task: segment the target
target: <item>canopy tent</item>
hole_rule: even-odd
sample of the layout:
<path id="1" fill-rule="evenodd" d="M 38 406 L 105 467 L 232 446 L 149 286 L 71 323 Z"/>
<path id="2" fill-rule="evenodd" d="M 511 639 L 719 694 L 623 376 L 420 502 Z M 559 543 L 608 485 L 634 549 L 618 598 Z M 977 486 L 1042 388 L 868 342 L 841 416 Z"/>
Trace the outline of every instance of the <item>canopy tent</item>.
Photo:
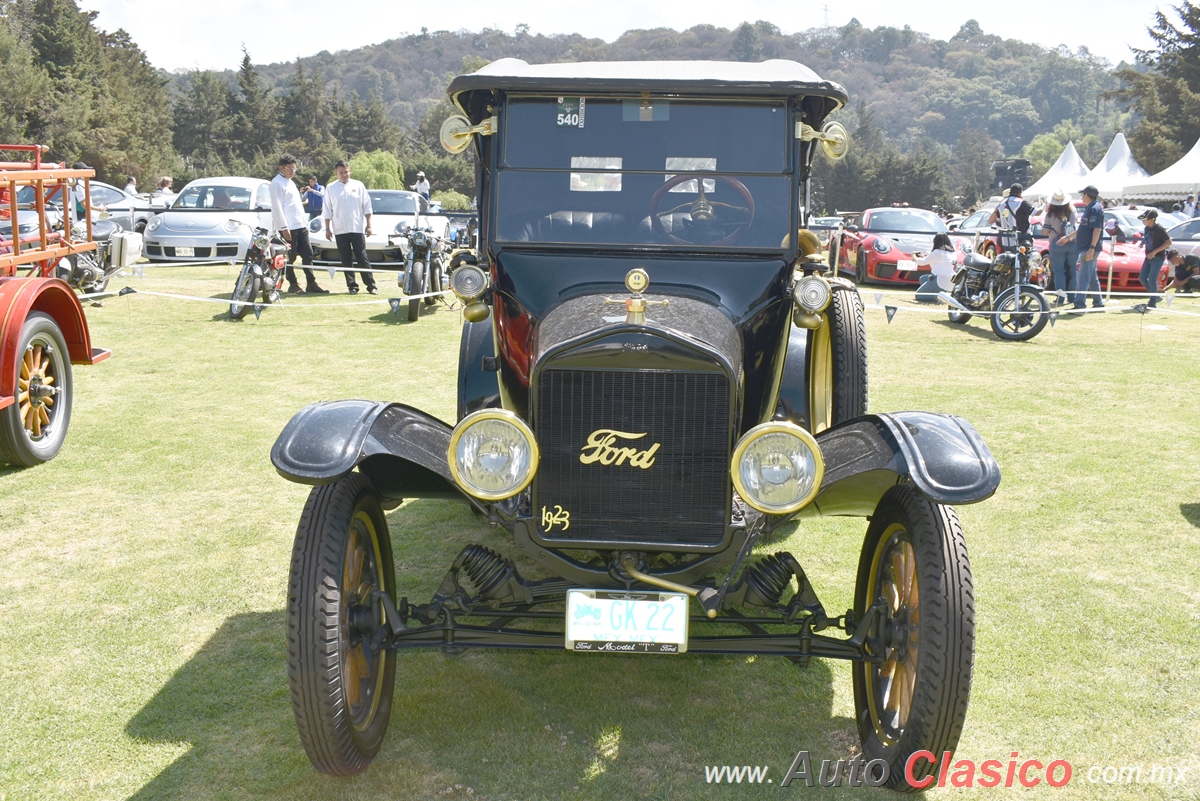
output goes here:
<path id="1" fill-rule="evenodd" d="M 1150 176 L 1134 158 L 1123 133 L 1117 132 L 1103 160 L 1083 178 L 1083 184 L 1077 190 L 1084 185 L 1093 185 L 1098 189 L 1100 198 L 1111 199 L 1123 198 L 1126 194 L 1125 187 L 1130 184 L 1141 183 Z"/>
<path id="2" fill-rule="evenodd" d="M 1200 140 L 1190 149 L 1190 151 L 1174 164 L 1160 172 L 1142 180 L 1132 181 L 1124 187 L 1124 198 L 1157 201 L 1182 200 L 1189 194 L 1193 194 L 1200 190 Z"/>
<path id="3" fill-rule="evenodd" d="M 1031 186 L 1024 190 L 1023 197 L 1028 200 L 1040 200 L 1048 197 L 1059 189 L 1076 195 L 1087 183 L 1086 178 L 1090 171 L 1079 155 L 1072 140 L 1066 147 L 1054 165 L 1038 180 Z"/>

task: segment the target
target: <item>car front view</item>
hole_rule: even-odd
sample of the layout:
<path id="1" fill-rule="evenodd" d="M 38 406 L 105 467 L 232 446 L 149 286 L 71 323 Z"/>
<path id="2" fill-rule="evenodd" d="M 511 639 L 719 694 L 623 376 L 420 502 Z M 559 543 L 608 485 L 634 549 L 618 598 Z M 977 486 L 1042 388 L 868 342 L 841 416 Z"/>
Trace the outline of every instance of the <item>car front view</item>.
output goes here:
<path id="1" fill-rule="evenodd" d="M 841 158 L 849 144 L 843 127 L 826 119 L 846 102 L 846 91 L 795 62 L 581 63 L 533 66 L 506 58 L 452 82 L 449 92 L 464 116 L 448 119 L 441 132 L 448 150 L 475 147 L 481 227 L 478 264 L 464 263 L 450 277 L 464 310 L 458 381 L 458 422 L 453 426 L 405 404 L 356 400 L 312 404 L 292 418 L 272 449 L 272 461 L 283 477 L 313 486 L 297 532 L 289 594 L 289 661 L 294 709 L 308 755 L 317 768 L 331 774 L 359 773 L 375 755 L 389 722 L 396 649 L 488 647 L 569 650 L 591 660 L 605 654 L 757 654 L 782 656 L 804 665 L 814 656 L 851 660 L 863 751 L 902 788 L 905 761 L 915 752 L 953 750 L 966 714 L 974 641 L 971 575 L 961 528 L 950 504 L 981 502 L 999 486 L 999 468 L 976 430 L 958 417 L 930 413 L 867 414 L 867 363 L 862 301 L 852 283 L 828 274 L 818 237 L 807 229 L 809 172 L 818 153 Z M 482 543 L 463 548 L 427 602 L 398 595 L 385 510 L 409 498 L 450 498 L 470 504 L 510 538 L 526 568 Z M 754 552 L 769 534 L 801 516 L 869 516 L 852 611 L 827 613 L 796 556 Z"/>

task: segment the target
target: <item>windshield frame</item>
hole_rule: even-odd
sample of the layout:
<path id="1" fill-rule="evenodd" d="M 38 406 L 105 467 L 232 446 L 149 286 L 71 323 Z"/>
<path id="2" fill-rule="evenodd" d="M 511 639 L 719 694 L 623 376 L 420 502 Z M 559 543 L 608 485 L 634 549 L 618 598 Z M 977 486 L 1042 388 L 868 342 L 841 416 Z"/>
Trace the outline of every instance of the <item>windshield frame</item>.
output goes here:
<path id="1" fill-rule="evenodd" d="M 797 227 L 802 201 L 800 173 L 799 140 L 795 137 L 793 121 L 797 112 L 792 97 L 739 98 L 662 95 L 623 95 L 612 93 L 582 96 L 589 103 L 638 101 L 649 106 L 664 101 L 677 103 L 685 107 L 709 106 L 735 109 L 739 106 L 776 108 L 783 115 L 777 170 L 755 170 L 721 169 L 724 165 L 718 160 L 718 169 L 690 169 L 681 165 L 647 170 L 644 163 L 635 168 L 608 168 L 592 166 L 522 166 L 522 162 L 510 157 L 509 141 L 528 132 L 510 126 L 509 106 L 514 102 L 542 101 L 557 102 L 557 98 L 542 94 L 522 93 L 505 96 L 500 113 L 499 131 L 491 138 L 492 164 L 486 194 L 490 208 L 485 229 L 492 249 L 555 249 L 627 252 L 635 251 L 700 252 L 728 257 L 731 252 L 779 255 L 795 248 L 793 237 L 785 243 L 785 235 Z M 608 242 L 560 241 L 512 238 L 512 223 L 502 224 L 506 201 L 513 199 L 512 190 L 504 194 L 504 178 L 522 173 L 566 176 L 581 173 L 590 177 L 619 176 L 617 182 L 655 177 L 665 183 L 670 176 L 693 175 L 702 180 L 707 194 L 715 182 L 728 187 L 728 183 L 717 178 L 778 180 L 782 191 L 771 191 L 771 201 L 766 207 L 776 209 L 781 244 L 766 246 L 744 244 L 744 237 L 724 245 L 684 243 L 665 241 L 640 241 L 633 235 L 620 237 L 629 240 Z M 631 199 L 617 213 L 638 211 L 647 216 L 650 209 L 636 209 L 638 202 Z M 681 204 L 683 197 L 670 196 L 660 204 L 660 210 Z M 670 158 L 702 158 L 682 147 L 680 155 L 671 154 Z M 620 147 L 612 147 L 613 157 L 626 158 Z M 584 158 L 607 158 L 602 156 L 589 156 L 586 148 L 579 155 Z M 738 190 L 726 188 L 722 192 L 731 196 Z M 610 211 L 604 207 L 577 211 Z M 756 223 L 761 209 L 756 200 Z M 549 215 L 561 211 L 548 206 Z M 687 196 L 696 197 L 694 190 Z"/>

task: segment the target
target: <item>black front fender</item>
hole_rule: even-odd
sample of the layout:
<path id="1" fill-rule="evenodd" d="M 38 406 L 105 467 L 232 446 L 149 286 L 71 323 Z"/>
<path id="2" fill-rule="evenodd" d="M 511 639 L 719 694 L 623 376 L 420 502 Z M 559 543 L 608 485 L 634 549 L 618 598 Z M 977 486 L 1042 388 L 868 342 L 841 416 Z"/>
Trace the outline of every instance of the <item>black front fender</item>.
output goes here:
<path id="1" fill-rule="evenodd" d="M 357 468 L 370 479 L 382 497 L 391 500 L 414 498 L 447 498 L 470 501 L 453 482 L 448 463 L 448 449 L 452 429 L 450 425 L 417 409 L 402 404 L 348 400 L 310 404 L 296 414 L 281 432 L 271 451 L 272 463 L 283 477 L 298 483 L 317 485 L 333 483 Z"/>
<path id="2" fill-rule="evenodd" d="M 799 514 L 869 516 L 886 490 L 903 480 L 910 480 L 920 494 L 937 503 L 957 505 L 979 502 L 994 494 L 1000 482 L 1000 468 L 982 438 L 970 423 L 956 416 L 921 412 L 902 412 L 890 414 L 867 415 L 842 423 L 816 436 L 826 467 L 821 489 L 813 503 Z"/>

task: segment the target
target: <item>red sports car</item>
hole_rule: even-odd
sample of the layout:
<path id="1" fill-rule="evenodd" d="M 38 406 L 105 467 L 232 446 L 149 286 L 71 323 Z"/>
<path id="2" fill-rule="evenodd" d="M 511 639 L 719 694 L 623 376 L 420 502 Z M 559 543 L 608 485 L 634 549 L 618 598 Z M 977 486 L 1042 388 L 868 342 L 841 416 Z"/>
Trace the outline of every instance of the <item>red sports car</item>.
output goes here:
<path id="1" fill-rule="evenodd" d="M 913 261 L 913 252 L 927 253 L 931 250 L 934 234 L 948 232 L 946 225 L 934 212 L 911 208 L 885 207 L 865 210 L 846 226 L 841 237 L 838 258 L 839 271 L 853 273 L 858 283 L 873 282 L 908 285 L 918 285 L 921 276 L 929 272 L 929 267 L 918 267 Z M 956 246 L 955 260 L 961 261 L 970 251 L 961 240 Z"/>

